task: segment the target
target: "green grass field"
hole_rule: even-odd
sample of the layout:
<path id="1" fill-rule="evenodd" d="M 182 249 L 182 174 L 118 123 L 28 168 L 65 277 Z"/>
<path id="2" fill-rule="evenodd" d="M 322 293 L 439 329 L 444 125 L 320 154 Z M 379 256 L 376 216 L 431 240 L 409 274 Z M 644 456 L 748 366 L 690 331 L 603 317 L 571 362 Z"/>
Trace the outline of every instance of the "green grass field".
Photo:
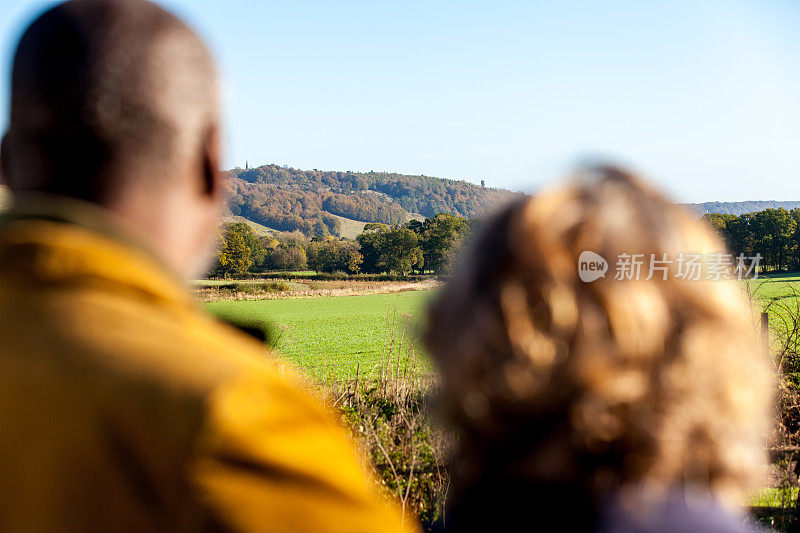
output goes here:
<path id="1" fill-rule="evenodd" d="M 278 338 L 277 348 L 289 359 L 318 376 L 352 377 L 360 363 L 361 372 L 377 364 L 389 353 L 396 355 L 397 346 L 402 342 L 404 350 L 410 347 L 409 339 L 415 336 L 414 332 L 423 313 L 425 302 L 434 291 L 412 291 L 399 293 L 333 297 L 252 301 L 222 301 L 204 304 L 212 314 L 237 321 L 255 321 L 274 325 Z M 800 295 L 800 273 L 767 277 L 749 282 L 751 292 L 764 301 L 777 298 L 787 301 L 793 297 L 793 289 Z M 773 307 L 773 313 L 781 313 L 780 307 Z M 218 281 L 205 281 L 201 284 L 223 283 Z M 771 319 L 772 325 L 777 325 L 777 320 Z"/>
<path id="2" fill-rule="evenodd" d="M 777 349 L 776 339 L 784 339 L 795 330 L 795 321 L 800 319 L 800 274 L 796 273 L 780 274 L 771 275 L 748 282 L 750 295 L 758 302 L 762 310 L 768 311 L 770 328 L 772 336 L 773 349 Z"/>
<path id="3" fill-rule="evenodd" d="M 248 301 L 224 301 L 205 304 L 208 310 L 216 316 L 242 322 L 258 321 L 273 324 L 277 331 L 278 338 L 277 347 L 283 355 L 318 377 L 331 376 L 338 378 L 353 377 L 359 364 L 362 375 L 366 375 L 388 355 L 395 359 L 401 350 L 404 360 L 409 349 L 419 351 L 413 340 L 427 300 L 434 291 L 411 291 L 399 293 L 298 299 Z"/>
<path id="4" fill-rule="evenodd" d="M 790 273 L 786 274 L 776 274 L 766 276 L 750 281 L 751 292 L 759 299 L 770 299 L 792 297 L 800 295 L 800 273 Z"/>

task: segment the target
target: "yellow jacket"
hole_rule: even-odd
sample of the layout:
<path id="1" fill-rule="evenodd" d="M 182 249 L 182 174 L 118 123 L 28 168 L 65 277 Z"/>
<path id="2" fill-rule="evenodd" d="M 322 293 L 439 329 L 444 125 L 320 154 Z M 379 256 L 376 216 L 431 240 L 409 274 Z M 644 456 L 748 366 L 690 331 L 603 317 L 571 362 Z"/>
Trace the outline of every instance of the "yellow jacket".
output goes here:
<path id="1" fill-rule="evenodd" d="M 399 514 L 379 504 L 346 436 L 334 419 L 295 379 L 284 375 L 261 344 L 199 312 L 183 285 L 145 251 L 110 235 L 103 217 L 85 216 L 89 208 L 60 200 L 56 209 L 20 209 L 0 221 L 0 532 L 97 531 L 311 531 L 315 532 L 402 531 Z"/>

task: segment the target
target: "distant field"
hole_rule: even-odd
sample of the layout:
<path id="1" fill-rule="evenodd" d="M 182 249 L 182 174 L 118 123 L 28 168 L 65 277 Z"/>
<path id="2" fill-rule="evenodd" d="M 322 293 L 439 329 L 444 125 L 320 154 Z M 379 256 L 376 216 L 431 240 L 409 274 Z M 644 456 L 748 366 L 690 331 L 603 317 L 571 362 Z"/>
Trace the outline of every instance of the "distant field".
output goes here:
<path id="1" fill-rule="evenodd" d="M 328 213 L 330 214 L 340 221 L 340 237 L 351 239 L 355 239 L 358 235 L 362 233 L 367 222 L 359 221 Z M 424 221 L 426 217 L 416 213 L 406 213 L 406 222 L 413 220 Z"/>
<path id="2" fill-rule="evenodd" d="M 225 216 L 222 220 L 223 223 L 232 223 L 243 222 L 252 228 L 257 236 L 272 236 L 279 232 L 278 231 L 245 218 L 241 216 Z"/>
<path id="3" fill-rule="evenodd" d="M 387 356 L 395 360 L 402 351 L 401 360 L 405 361 L 409 349 L 416 349 L 411 339 L 423 313 L 425 304 L 434 291 L 427 290 L 388 294 L 260 301 L 223 301 L 204 304 L 211 313 L 222 318 L 228 317 L 238 321 L 260 321 L 277 325 L 279 337 L 277 347 L 283 355 L 318 377 L 332 376 L 338 378 L 353 377 L 360 362 L 361 375 L 366 375 Z"/>
<path id="4" fill-rule="evenodd" d="M 340 222 L 340 236 L 349 239 L 355 239 L 362 231 L 367 222 L 360 221 L 328 213 Z M 257 223 L 240 216 L 227 216 L 223 218 L 223 222 L 228 223 L 243 222 L 249 225 L 255 232 L 258 236 L 272 236 L 280 232 L 280 231 Z M 414 220 L 424 221 L 425 217 L 421 215 L 413 213 L 408 213 L 405 221 Z M 2 191 L 0 191 L 0 205 L 2 205 Z"/>
<path id="5" fill-rule="evenodd" d="M 355 239 L 355 237 L 362 233 L 364 226 L 368 223 L 355 220 L 336 215 L 330 214 L 340 221 L 340 236 L 350 239 Z"/>

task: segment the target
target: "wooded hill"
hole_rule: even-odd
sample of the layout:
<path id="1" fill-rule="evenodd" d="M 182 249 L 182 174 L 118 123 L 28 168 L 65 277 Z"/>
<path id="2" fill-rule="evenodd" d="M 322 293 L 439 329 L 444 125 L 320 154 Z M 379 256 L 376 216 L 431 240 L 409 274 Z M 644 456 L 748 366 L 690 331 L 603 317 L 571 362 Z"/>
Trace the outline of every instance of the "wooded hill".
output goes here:
<path id="1" fill-rule="evenodd" d="M 745 214 L 758 212 L 770 209 L 785 209 L 790 212 L 793 209 L 800 208 L 800 201 L 744 201 L 742 202 L 710 202 L 690 204 L 682 204 L 690 210 L 700 216 L 707 214 L 730 214 L 739 216 Z"/>
<path id="2" fill-rule="evenodd" d="M 366 223 L 399 224 L 415 218 L 420 219 L 446 213 L 465 218 L 477 218 L 498 204 L 519 194 L 502 189 L 486 188 L 469 182 L 430 177 L 378 172 L 368 172 L 301 170 L 273 165 L 266 165 L 256 168 L 231 170 L 226 173 L 231 191 L 229 210 L 231 215 L 240 216 L 267 227 L 282 231 L 298 230 L 310 236 L 341 235 L 342 218 Z"/>
<path id="3" fill-rule="evenodd" d="M 503 189 L 482 187 L 473 183 L 420 175 L 405 175 L 400 173 L 303 170 L 271 164 L 249 169 L 235 169 L 225 172 L 231 185 L 230 214 L 279 231 L 300 231 L 310 236 L 339 235 L 356 236 L 360 231 L 343 231 L 342 224 L 349 225 L 354 221 L 362 224 L 371 223 L 398 224 L 415 218 L 420 219 L 446 213 L 465 218 L 477 218 L 495 206 L 520 194 Z M 728 213 L 737 215 L 769 209 L 783 208 L 789 210 L 800 207 L 800 201 L 747 201 L 743 202 L 709 202 L 682 205 L 700 216 L 710 213 Z"/>

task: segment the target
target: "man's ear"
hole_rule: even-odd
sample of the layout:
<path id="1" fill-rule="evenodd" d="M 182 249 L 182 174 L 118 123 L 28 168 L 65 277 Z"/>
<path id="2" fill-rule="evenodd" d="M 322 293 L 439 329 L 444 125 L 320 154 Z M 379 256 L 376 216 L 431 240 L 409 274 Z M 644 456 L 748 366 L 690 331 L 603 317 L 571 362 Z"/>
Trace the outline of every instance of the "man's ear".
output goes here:
<path id="1" fill-rule="evenodd" d="M 223 185 L 221 171 L 221 138 L 220 129 L 217 124 L 213 124 L 208 128 L 203 142 L 202 165 L 203 192 L 210 197 L 217 197 L 223 194 Z"/>

